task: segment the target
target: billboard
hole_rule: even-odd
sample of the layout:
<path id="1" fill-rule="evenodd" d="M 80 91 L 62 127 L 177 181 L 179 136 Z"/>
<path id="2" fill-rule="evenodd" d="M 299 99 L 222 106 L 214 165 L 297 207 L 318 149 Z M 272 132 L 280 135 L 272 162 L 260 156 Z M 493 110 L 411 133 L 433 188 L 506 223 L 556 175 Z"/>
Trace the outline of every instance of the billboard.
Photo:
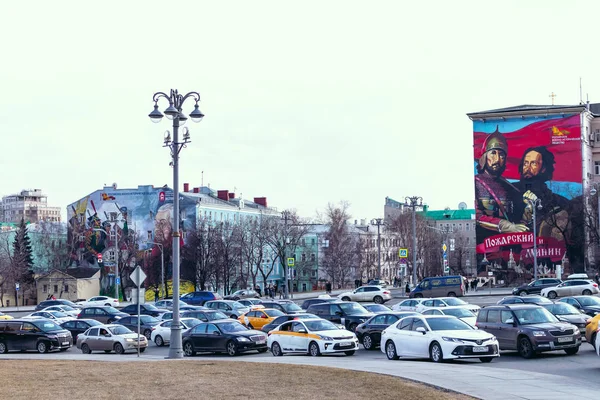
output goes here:
<path id="1" fill-rule="evenodd" d="M 479 262 L 485 257 L 497 271 L 505 271 L 509 280 L 516 273 L 533 273 L 534 254 L 533 249 L 535 227 L 537 250 L 538 274 L 552 273 L 557 265 L 563 265 L 563 271 L 570 272 L 583 265 L 583 230 L 581 125 L 579 114 L 564 115 L 536 116 L 487 120 L 474 120 L 474 170 L 476 225 L 476 248 Z"/>

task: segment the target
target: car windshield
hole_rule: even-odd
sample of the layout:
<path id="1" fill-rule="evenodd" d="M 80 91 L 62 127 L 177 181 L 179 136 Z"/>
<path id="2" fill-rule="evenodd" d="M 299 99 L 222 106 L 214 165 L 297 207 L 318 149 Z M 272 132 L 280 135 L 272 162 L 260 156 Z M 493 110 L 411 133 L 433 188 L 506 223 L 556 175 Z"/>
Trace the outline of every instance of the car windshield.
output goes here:
<path id="1" fill-rule="evenodd" d="M 464 305 L 468 304 L 468 303 L 462 300 L 455 298 L 447 298 L 443 301 L 449 306 L 457 306 Z"/>
<path id="2" fill-rule="evenodd" d="M 281 304 L 285 311 L 289 313 L 290 312 L 295 312 L 302 311 L 302 308 L 297 305 L 298 304 L 292 303 L 284 303 L 282 304 Z"/>
<path id="3" fill-rule="evenodd" d="M 458 330 L 473 330 L 473 328 L 469 325 L 459 319 L 451 317 L 447 318 L 427 318 L 427 322 L 430 327 L 432 331 Z"/>
<path id="4" fill-rule="evenodd" d="M 140 321 L 141 319 L 141 323 L 146 324 L 158 324 L 160 321 L 157 319 L 153 317 L 149 316 L 141 316 Z"/>
<path id="5" fill-rule="evenodd" d="M 197 325 L 203 322 L 195 318 L 182 318 L 181 321 L 187 328 L 192 328 Z"/>
<path id="6" fill-rule="evenodd" d="M 370 311 L 375 312 L 385 312 L 390 310 L 389 308 L 383 305 L 377 304 L 375 304 L 373 305 L 364 306 Z"/>
<path id="7" fill-rule="evenodd" d="M 586 306 L 600 306 L 600 299 L 590 296 L 588 297 L 578 297 L 577 299 L 581 305 Z"/>
<path id="8" fill-rule="evenodd" d="M 248 329 L 238 322 L 233 321 L 231 322 L 223 323 L 218 325 L 221 330 L 222 331 L 226 333 L 239 332 L 243 331 L 247 331 Z"/>
<path id="9" fill-rule="evenodd" d="M 526 296 L 521 298 L 524 303 L 535 304 L 552 304 L 554 303 L 550 300 L 542 296 L 534 296 L 528 297 L 530 296 Z"/>
<path id="10" fill-rule="evenodd" d="M 66 300 L 62 300 L 61 303 L 62 304 L 66 306 L 72 307 L 76 307 L 76 304 L 70 301 Z"/>
<path id="11" fill-rule="evenodd" d="M 115 335 L 122 335 L 126 334 L 133 333 L 131 330 L 124 326 L 114 326 L 109 328 L 110 332 Z"/>
<path id="12" fill-rule="evenodd" d="M 520 324 L 524 325 L 544 323 L 553 323 L 558 322 L 558 319 L 547 310 L 541 307 L 539 308 L 517 309 L 513 310 Z"/>
<path id="13" fill-rule="evenodd" d="M 474 317 L 476 316 L 470 311 L 466 309 L 462 308 L 458 308 L 456 309 L 447 309 L 443 310 L 444 314 L 457 317 L 457 318 Z"/>
<path id="14" fill-rule="evenodd" d="M 65 311 L 72 311 L 76 310 L 72 307 L 67 305 L 64 305 L 60 307 Z"/>
<path id="15" fill-rule="evenodd" d="M 246 292 L 243 290 L 239 290 L 235 292 L 231 295 L 240 295 Z"/>
<path id="16" fill-rule="evenodd" d="M 53 315 L 57 318 L 63 318 L 67 317 L 67 315 L 61 312 L 57 311 L 49 311 L 49 313 Z"/>
<path id="17" fill-rule="evenodd" d="M 43 322 L 39 321 L 33 322 L 34 325 L 41 330 L 45 332 L 49 332 L 63 330 L 63 328 L 51 321 L 48 320 Z"/>
<path id="18" fill-rule="evenodd" d="M 110 313 L 120 313 L 120 311 L 113 307 L 106 307 L 105 310 Z"/>
<path id="19" fill-rule="evenodd" d="M 248 307 L 236 301 L 234 302 L 232 302 L 231 305 L 234 309 L 245 308 L 247 308 Z"/>
<path id="20" fill-rule="evenodd" d="M 305 314 L 299 314 L 295 316 L 294 315 L 294 319 L 307 319 L 320 318 L 316 315 L 308 313 L 303 313 Z"/>
<path id="21" fill-rule="evenodd" d="M 89 326 L 93 326 L 102 325 L 102 323 L 96 320 L 89 319 L 91 320 L 86 320 L 86 321 Z"/>
<path id="22" fill-rule="evenodd" d="M 342 303 L 344 304 L 339 304 L 339 305 L 343 311 L 347 314 L 351 315 L 362 314 L 369 314 L 369 311 L 362 306 L 356 303 Z"/>
<path id="23" fill-rule="evenodd" d="M 566 315 L 577 314 L 577 315 L 581 314 L 578 309 L 577 309 L 571 305 L 566 303 L 556 303 L 551 305 L 545 306 L 549 311 L 556 315 Z"/>
<path id="24" fill-rule="evenodd" d="M 154 311 L 158 311 L 158 308 L 151 304 L 146 304 L 145 306 L 147 310 Z"/>
<path id="25" fill-rule="evenodd" d="M 228 317 L 224 314 L 220 312 L 216 311 L 214 312 L 206 312 L 205 314 L 208 320 L 214 320 L 223 319 L 227 319 Z"/>
<path id="26" fill-rule="evenodd" d="M 270 309 L 263 311 L 270 317 L 276 317 L 284 315 L 284 313 L 279 310 L 275 309 Z"/>
<path id="27" fill-rule="evenodd" d="M 337 326 L 330 322 L 326 320 L 317 320 L 315 321 L 308 321 L 304 322 L 307 328 L 311 331 L 315 331 L 336 330 L 340 330 Z"/>

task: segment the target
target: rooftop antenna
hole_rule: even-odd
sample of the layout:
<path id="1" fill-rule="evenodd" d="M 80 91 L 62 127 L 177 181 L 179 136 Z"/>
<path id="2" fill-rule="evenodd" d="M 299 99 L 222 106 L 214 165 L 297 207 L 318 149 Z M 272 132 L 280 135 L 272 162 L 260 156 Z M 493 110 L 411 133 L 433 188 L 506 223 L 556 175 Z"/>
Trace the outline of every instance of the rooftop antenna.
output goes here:
<path id="1" fill-rule="evenodd" d="M 551 95 L 548 96 L 552 99 L 552 105 L 554 105 L 554 102 L 555 98 L 557 95 L 552 92 Z"/>
<path id="2" fill-rule="evenodd" d="M 204 186 L 203 181 L 203 177 L 204 171 L 201 171 L 201 187 L 202 187 Z"/>

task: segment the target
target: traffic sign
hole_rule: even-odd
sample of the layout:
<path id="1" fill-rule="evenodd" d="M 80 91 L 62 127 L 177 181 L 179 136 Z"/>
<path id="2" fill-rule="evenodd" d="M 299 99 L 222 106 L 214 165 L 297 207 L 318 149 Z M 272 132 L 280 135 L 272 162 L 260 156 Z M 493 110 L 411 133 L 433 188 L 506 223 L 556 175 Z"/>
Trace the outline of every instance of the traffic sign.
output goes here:
<path id="1" fill-rule="evenodd" d="M 444 268 L 444 273 L 448 273 L 450 272 L 449 263 L 448 265 L 448 260 L 446 259 L 445 258 L 443 262 Z"/>
<path id="2" fill-rule="evenodd" d="M 402 265 L 407 265 L 408 263 L 407 258 L 401 258 L 399 262 L 401 266 Z"/>
<path id="3" fill-rule="evenodd" d="M 399 251 L 399 258 L 408 258 L 408 249 L 404 248 L 400 248 Z"/>
<path id="4" fill-rule="evenodd" d="M 102 253 L 98 253 L 97 258 L 97 260 L 99 264 L 102 263 L 103 259 Z"/>
<path id="5" fill-rule="evenodd" d="M 289 257 L 288 259 L 287 257 L 287 263 L 288 267 L 294 267 L 295 263 L 295 259 L 293 257 Z"/>
<path id="6" fill-rule="evenodd" d="M 443 259 L 446 260 L 447 258 L 447 254 L 445 251 L 443 254 Z"/>
<path id="7" fill-rule="evenodd" d="M 117 277 L 115 281 L 116 285 L 120 285 L 121 281 L 120 283 L 120 277 Z"/>
<path id="8" fill-rule="evenodd" d="M 130 278 L 135 285 L 139 288 L 147 276 L 146 275 L 142 270 L 140 266 L 138 265 L 130 276 Z"/>
<path id="9" fill-rule="evenodd" d="M 20 284 L 19 283 L 15 283 L 15 287 L 16 291 L 19 291 L 20 287 Z"/>
<path id="10" fill-rule="evenodd" d="M 447 251 L 447 247 L 445 243 L 444 243 L 442 247 L 443 251 L 446 252 Z"/>

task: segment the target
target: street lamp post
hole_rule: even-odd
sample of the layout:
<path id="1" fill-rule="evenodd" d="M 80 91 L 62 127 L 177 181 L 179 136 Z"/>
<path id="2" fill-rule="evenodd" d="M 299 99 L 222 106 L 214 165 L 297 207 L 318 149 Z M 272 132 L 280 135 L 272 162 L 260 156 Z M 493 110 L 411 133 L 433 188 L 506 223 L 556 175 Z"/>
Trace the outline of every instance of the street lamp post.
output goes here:
<path id="1" fill-rule="evenodd" d="M 537 232 L 536 215 L 536 211 L 542 209 L 541 199 L 537 198 L 534 200 L 528 198 L 528 205 L 532 208 L 533 220 L 533 241 L 534 263 L 534 280 L 537 280 Z"/>
<path id="2" fill-rule="evenodd" d="M 288 267 L 286 257 L 286 247 L 289 242 L 289 238 L 287 237 L 287 233 L 288 220 L 290 217 L 290 213 L 287 209 L 282 212 L 282 217 L 284 221 L 284 226 L 283 249 L 283 259 L 281 262 L 283 266 L 284 284 L 284 299 L 288 298 L 289 287 L 288 276 Z"/>
<path id="3" fill-rule="evenodd" d="M 153 242 L 145 242 L 148 244 L 153 244 L 158 246 L 160 250 L 161 254 L 161 279 L 162 293 L 162 297 L 160 298 L 164 299 L 166 295 L 166 288 L 164 278 L 164 259 L 163 246 L 161 243 Z"/>
<path id="4" fill-rule="evenodd" d="M 381 248 L 380 231 L 380 227 L 383 223 L 383 218 L 375 218 L 371 220 L 371 225 L 376 226 L 377 226 L 377 230 L 378 252 L 378 274 L 377 279 L 382 279 L 381 274 Z"/>
<path id="5" fill-rule="evenodd" d="M 417 277 L 417 264 L 416 227 L 416 207 L 422 207 L 422 197 L 418 196 L 406 196 L 405 199 L 405 206 L 412 208 L 412 236 L 413 270 L 413 285 L 416 285 Z"/>
<path id="6" fill-rule="evenodd" d="M 164 116 L 158 109 L 158 101 L 162 98 L 166 99 L 170 105 L 164 112 L 168 119 L 172 120 L 173 140 L 167 130 L 164 140 L 164 146 L 170 149 L 173 171 L 173 203 L 172 228 L 173 298 L 173 319 L 171 327 L 171 333 L 169 353 L 167 358 L 183 358 L 183 354 L 179 309 L 180 241 L 179 210 L 179 152 L 191 141 L 188 128 L 183 131 L 183 140 L 179 141 L 179 129 L 188 119 L 182 111 L 182 107 L 185 101 L 190 98 L 195 101 L 194 110 L 189 114 L 193 122 L 200 122 L 205 115 L 199 109 L 200 96 L 198 92 L 190 92 L 184 95 L 179 94 L 177 90 L 171 89 L 169 96 L 163 92 L 157 92 L 153 95 L 154 109 L 149 115 L 150 119 L 157 124 Z"/>

